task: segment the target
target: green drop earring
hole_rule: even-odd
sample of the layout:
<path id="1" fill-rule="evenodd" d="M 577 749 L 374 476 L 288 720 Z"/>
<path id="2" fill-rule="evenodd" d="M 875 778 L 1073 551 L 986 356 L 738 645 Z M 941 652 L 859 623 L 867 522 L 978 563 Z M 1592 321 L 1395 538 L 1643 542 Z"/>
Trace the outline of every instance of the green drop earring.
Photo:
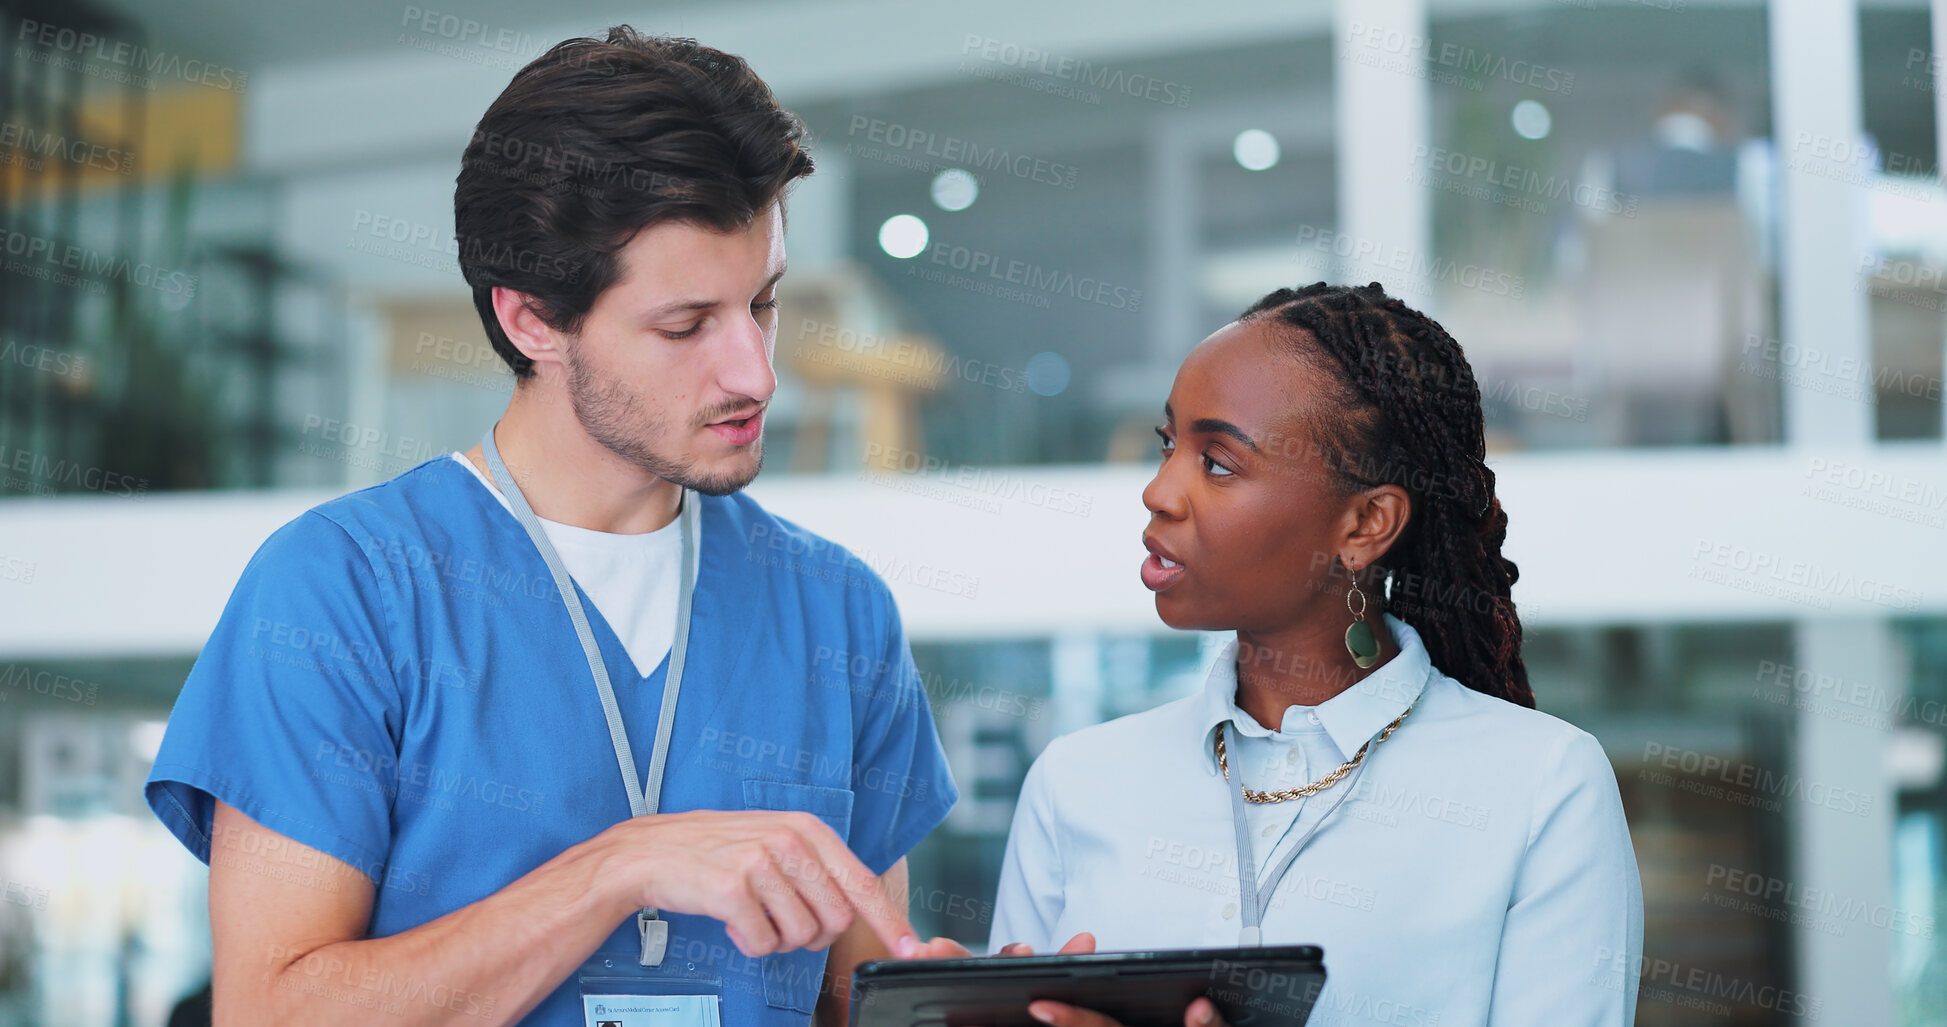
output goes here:
<path id="1" fill-rule="evenodd" d="M 1345 633 L 1345 645 L 1355 664 L 1362 669 L 1371 668 L 1377 661 L 1381 652 L 1371 624 L 1366 621 L 1367 597 L 1355 581 L 1347 594 L 1347 606 L 1354 619 Z M 1359 600 L 1355 610 L 1353 603 L 1355 594 Z"/>

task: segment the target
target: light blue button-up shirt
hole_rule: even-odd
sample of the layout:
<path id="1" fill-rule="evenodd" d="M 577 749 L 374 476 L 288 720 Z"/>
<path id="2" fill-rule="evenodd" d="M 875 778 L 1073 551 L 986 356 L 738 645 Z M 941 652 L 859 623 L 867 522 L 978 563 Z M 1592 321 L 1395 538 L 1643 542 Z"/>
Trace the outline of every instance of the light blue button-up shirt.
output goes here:
<path id="1" fill-rule="evenodd" d="M 1200 694 L 1058 738 L 1036 761 L 1026 778 L 1007 845 L 993 923 L 992 946 L 1018 941 L 1049 952 L 1081 930 L 1095 933 L 1100 951 L 1235 946 L 1241 929 L 1236 831 L 1212 744 L 1216 725 L 1226 722 L 1231 778 L 1255 789 L 1278 790 L 1322 778 L 1413 704 L 1405 723 L 1351 777 L 1309 799 L 1250 807 L 1247 814 L 1256 865 L 1264 876 L 1320 817 L 1326 819 L 1273 891 L 1263 923 L 1263 943 L 1322 945 L 1329 977 L 1310 1024 L 1388 1024 L 1402 1027 L 1628 1025 L 1634 1020 L 1642 929 L 1641 884 L 1612 766 L 1595 737 L 1557 718 L 1470 690 L 1433 667 L 1416 631 L 1396 617 L 1385 616 L 1401 651 L 1377 671 L 1322 704 L 1289 708 L 1273 733 L 1236 707 L 1235 644 L 1220 653 Z M 1348 794 L 1327 818 L 1339 788 Z"/>

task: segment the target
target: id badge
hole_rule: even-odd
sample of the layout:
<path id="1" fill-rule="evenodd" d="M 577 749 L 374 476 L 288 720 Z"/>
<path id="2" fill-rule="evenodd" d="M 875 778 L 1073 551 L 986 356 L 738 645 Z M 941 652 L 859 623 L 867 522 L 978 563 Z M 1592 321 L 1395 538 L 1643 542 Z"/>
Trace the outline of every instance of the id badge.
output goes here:
<path id="1" fill-rule="evenodd" d="M 670 961 L 659 967 L 645 967 L 626 955 L 597 953 L 583 965 L 577 974 L 586 1027 L 721 1027 L 720 1010 L 723 991 L 721 978 Z"/>

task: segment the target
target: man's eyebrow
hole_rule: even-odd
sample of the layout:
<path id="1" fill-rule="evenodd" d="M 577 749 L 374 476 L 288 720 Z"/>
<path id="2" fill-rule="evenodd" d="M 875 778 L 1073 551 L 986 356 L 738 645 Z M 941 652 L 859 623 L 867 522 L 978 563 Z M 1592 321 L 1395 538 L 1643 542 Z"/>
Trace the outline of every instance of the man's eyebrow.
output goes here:
<path id="1" fill-rule="evenodd" d="M 645 312 L 645 318 L 652 320 L 678 313 L 711 309 L 719 305 L 718 301 L 710 300 L 695 299 L 673 301 Z M 770 291 L 781 279 L 789 268 L 780 267 L 766 282 L 759 292 Z"/>
<path id="2" fill-rule="evenodd" d="M 1234 438 L 1245 445 L 1254 452 L 1259 451 L 1259 447 L 1241 428 L 1226 420 L 1214 418 L 1201 418 L 1192 422 L 1190 430 L 1194 433 L 1227 435 Z"/>
<path id="3" fill-rule="evenodd" d="M 646 312 L 645 319 L 654 320 L 670 315 L 685 312 L 712 309 L 718 305 L 716 301 L 708 300 L 679 300 L 656 307 Z"/>

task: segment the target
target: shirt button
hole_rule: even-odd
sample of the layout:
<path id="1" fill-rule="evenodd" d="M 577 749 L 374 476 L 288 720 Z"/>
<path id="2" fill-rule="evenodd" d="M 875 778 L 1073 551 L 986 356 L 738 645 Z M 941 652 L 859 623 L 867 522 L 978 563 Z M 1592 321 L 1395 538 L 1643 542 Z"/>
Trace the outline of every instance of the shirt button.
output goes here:
<path id="1" fill-rule="evenodd" d="M 1310 723 L 1316 725 L 1320 723 L 1320 719 L 1315 712 L 1307 713 L 1307 718 Z"/>
<path id="2" fill-rule="evenodd" d="M 1277 832 L 1278 827 L 1275 823 L 1270 825 L 1267 825 L 1261 834 L 1262 837 L 1270 837 Z"/>
<path id="3" fill-rule="evenodd" d="M 1227 903 L 1224 907 L 1221 914 L 1222 918 L 1227 920 L 1232 919 L 1237 915 L 1238 907 L 1236 903 Z"/>
<path id="4" fill-rule="evenodd" d="M 1286 761 L 1288 765 L 1295 765 L 1299 763 L 1302 757 L 1301 752 L 1296 749 L 1288 750 Z"/>

